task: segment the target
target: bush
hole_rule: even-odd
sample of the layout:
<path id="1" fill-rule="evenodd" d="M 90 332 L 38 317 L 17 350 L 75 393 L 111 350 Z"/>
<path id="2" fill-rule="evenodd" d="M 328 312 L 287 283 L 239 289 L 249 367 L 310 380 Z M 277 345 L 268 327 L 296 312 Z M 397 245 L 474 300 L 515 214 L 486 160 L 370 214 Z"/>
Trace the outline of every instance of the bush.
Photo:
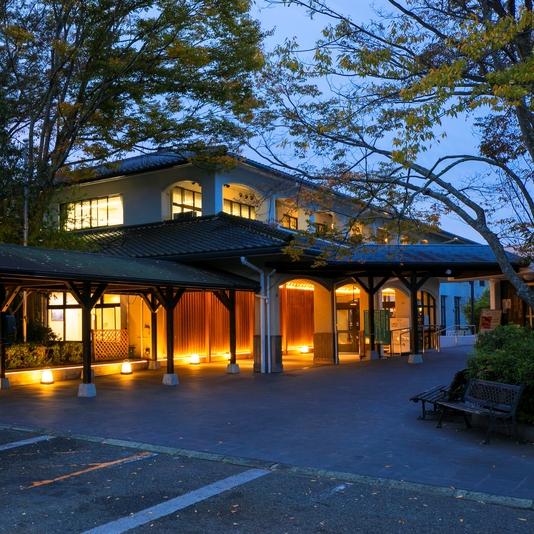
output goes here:
<path id="1" fill-rule="evenodd" d="M 473 355 L 467 362 L 467 373 L 469 377 L 517 385 L 524 385 L 525 389 L 521 397 L 517 413 L 518 421 L 529 424 L 534 424 L 534 334 L 528 329 L 518 327 L 514 325 L 499 326 L 494 330 L 480 334 L 474 346 Z"/>
<path id="2" fill-rule="evenodd" d="M 83 347 L 81 342 L 57 342 L 53 343 L 48 347 L 38 343 L 33 343 L 18 343 L 11 345 L 6 348 L 6 368 L 11 369 L 41 367 L 56 365 L 81 363 Z"/>

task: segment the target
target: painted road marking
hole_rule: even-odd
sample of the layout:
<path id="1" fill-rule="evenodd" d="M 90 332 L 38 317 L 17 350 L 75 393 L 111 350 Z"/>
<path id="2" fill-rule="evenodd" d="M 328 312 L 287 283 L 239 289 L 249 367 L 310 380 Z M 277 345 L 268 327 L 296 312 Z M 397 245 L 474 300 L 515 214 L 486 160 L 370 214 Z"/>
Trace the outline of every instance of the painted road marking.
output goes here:
<path id="1" fill-rule="evenodd" d="M 54 439 L 55 436 L 45 435 L 43 436 L 39 436 L 25 440 L 0 445 L 0 451 L 6 450 L 38 442 L 47 440 Z"/>
<path id="2" fill-rule="evenodd" d="M 95 528 L 85 532 L 84 534 L 121 534 L 139 526 L 143 525 L 180 510 L 240 485 L 253 480 L 270 473 L 270 471 L 258 469 L 251 469 L 236 475 L 232 476 L 170 500 L 164 502 L 131 515 Z"/>
<path id="3" fill-rule="evenodd" d="M 46 485 L 73 477 L 77 476 L 101 469 L 111 467 L 120 464 L 125 464 L 155 456 L 157 456 L 157 453 L 142 452 L 144 453 L 122 459 L 109 462 L 104 462 L 93 466 L 84 470 L 79 471 L 58 477 L 54 479 L 31 482 L 33 483 L 29 486 L 19 488 L 25 490 Z"/>

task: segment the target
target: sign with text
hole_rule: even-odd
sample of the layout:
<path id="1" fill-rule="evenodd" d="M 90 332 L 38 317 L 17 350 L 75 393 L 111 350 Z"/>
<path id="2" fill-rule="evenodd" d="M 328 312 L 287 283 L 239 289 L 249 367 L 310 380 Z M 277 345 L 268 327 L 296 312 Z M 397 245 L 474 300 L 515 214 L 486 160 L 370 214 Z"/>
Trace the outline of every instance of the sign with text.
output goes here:
<path id="1" fill-rule="evenodd" d="M 501 324 L 502 310 L 498 310 L 483 309 L 481 312 L 480 323 L 479 328 L 479 332 L 493 331 L 495 327 Z"/>

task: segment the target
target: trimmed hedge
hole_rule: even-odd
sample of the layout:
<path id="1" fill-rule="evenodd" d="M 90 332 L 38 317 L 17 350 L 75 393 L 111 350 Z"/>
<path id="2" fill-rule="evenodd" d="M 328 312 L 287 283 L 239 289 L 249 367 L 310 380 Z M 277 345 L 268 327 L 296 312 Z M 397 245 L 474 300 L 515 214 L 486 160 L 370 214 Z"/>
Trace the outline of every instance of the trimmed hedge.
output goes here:
<path id="1" fill-rule="evenodd" d="M 8 369 L 15 369 L 41 367 L 70 364 L 77 364 L 82 362 L 82 342 L 56 342 L 52 343 L 48 346 L 38 343 L 29 342 L 27 343 L 17 343 L 6 347 L 6 365 Z"/>
<path id="2" fill-rule="evenodd" d="M 467 374 L 469 378 L 475 378 L 516 385 L 524 385 L 525 389 L 521 397 L 517 413 L 518 422 L 534 425 L 534 333 L 529 329 L 512 325 L 506 326 L 499 326 L 494 330 L 480 334 L 474 345 L 473 355 L 467 362 Z"/>

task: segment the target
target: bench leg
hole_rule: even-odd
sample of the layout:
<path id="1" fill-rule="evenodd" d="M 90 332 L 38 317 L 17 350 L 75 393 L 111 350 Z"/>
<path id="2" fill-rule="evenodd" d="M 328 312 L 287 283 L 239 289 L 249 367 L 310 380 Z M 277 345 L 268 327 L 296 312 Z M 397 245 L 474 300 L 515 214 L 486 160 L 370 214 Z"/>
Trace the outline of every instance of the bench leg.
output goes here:
<path id="1" fill-rule="evenodd" d="M 440 411 L 439 419 L 438 421 L 437 428 L 441 428 L 443 418 L 444 418 L 446 408 L 441 408 Z"/>
<path id="2" fill-rule="evenodd" d="M 418 419 L 422 419 L 424 420 L 426 415 L 425 410 L 425 402 L 427 401 L 422 400 L 422 416 L 419 416 Z"/>
<path id="3" fill-rule="evenodd" d="M 465 412 L 462 412 L 463 417 L 467 428 L 472 428 L 472 426 L 470 422 L 467 417 L 467 416 Z"/>
<path id="4" fill-rule="evenodd" d="M 513 428 L 516 436 L 520 444 L 525 444 L 525 442 L 521 435 L 520 434 L 516 424 L 515 415 L 512 419 Z"/>
<path id="5" fill-rule="evenodd" d="M 493 429 L 495 420 L 492 418 L 490 418 L 490 422 L 487 433 L 486 434 L 484 444 L 490 444 L 490 435 Z"/>

